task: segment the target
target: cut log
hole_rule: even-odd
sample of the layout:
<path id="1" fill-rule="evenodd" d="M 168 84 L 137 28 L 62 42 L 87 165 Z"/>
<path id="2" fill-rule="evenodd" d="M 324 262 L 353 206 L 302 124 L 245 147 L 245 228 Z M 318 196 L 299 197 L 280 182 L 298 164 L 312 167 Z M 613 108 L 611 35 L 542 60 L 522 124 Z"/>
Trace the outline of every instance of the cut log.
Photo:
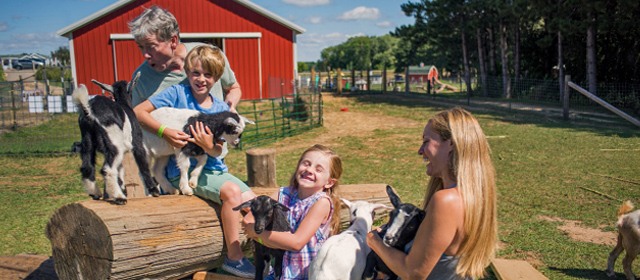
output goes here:
<path id="1" fill-rule="evenodd" d="M 51 242 L 56 272 L 61 279 L 179 279 L 201 271 L 206 271 L 221 266 L 226 252 L 218 215 L 220 206 L 194 196 L 168 195 L 159 197 L 130 198 L 126 205 L 115 205 L 102 200 L 96 201 L 91 200 L 65 205 L 56 211 L 47 224 L 46 235 Z M 390 205 L 384 184 L 370 184 L 368 185 L 345 185 L 340 187 L 341 197 L 351 200 L 364 200 L 380 202 Z M 245 255 L 252 256 L 251 245 L 242 233 L 239 239 Z M 274 193 L 278 188 L 254 188 L 257 195 Z M 348 211 L 342 210 L 341 215 L 344 229 L 348 226 Z"/>
<path id="2" fill-rule="evenodd" d="M 247 174 L 248 178 L 247 184 L 251 187 L 277 187 L 276 174 L 275 149 L 267 148 L 253 148 L 246 151 Z"/>

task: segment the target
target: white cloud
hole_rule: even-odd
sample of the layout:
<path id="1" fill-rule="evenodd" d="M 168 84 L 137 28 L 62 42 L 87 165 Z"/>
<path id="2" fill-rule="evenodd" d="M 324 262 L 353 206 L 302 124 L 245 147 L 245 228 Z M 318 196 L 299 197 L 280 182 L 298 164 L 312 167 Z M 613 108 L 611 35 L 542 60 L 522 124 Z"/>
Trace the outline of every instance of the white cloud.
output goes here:
<path id="1" fill-rule="evenodd" d="M 326 5 L 330 3 L 330 0 L 282 0 L 282 3 L 295 5 L 301 7 L 320 6 Z"/>
<path id="2" fill-rule="evenodd" d="M 321 17 L 311 16 L 305 19 L 306 21 L 313 24 L 317 24 L 322 22 L 322 18 Z"/>
<path id="3" fill-rule="evenodd" d="M 356 20 L 361 19 L 372 20 L 376 20 L 380 18 L 381 14 L 378 8 L 368 8 L 364 6 L 359 6 L 352 10 L 345 12 L 339 16 L 338 15 L 338 19 L 343 20 Z"/>
<path id="4" fill-rule="evenodd" d="M 389 21 L 384 21 L 376 23 L 377 26 L 382 27 L 391 27 L 392 25 L 393 24 Z"/>
<path id="5" fill-rule="evenodd" d="M 57 49 L 59 47 L 68 45 L 68 39 L 60 36 L 54 32 L 49 33 L 33 33 L 11 34 L 10 39 L 0 41 L 0 48 L 3 52 L 10 53 L 28 53 L 37 52 L 46 55 L 50 55 L 50 51 Z"/>
<path id="6" fill-rule="evenodd" d="M 5 31 L 9 29 L 9 26 L 5 23 L 7 22 L 4 22 L 0 21 L 0 31 Z"/>
<path id="7" fill-rule="evenodd" d="M 327 34 L 311 33 L 306 33 L 298 36 L 297 41 L 298 61 L 315 61 L 319 60 L 322 49 L 340 44 L 344 42 L 348 39 L 355 36 L 363 36 L 363 33 L 351 34 L 347 34 L 336 32 Z"/>

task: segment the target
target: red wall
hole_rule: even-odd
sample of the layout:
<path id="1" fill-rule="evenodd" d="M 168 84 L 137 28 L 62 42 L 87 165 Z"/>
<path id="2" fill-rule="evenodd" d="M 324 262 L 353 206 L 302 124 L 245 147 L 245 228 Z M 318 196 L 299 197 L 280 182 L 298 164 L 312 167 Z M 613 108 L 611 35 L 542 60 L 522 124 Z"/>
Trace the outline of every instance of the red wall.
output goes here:
<path id="1" fill-rule="evenodd" d="M 156 5 L 172 12 L 180 24 L 180 33 L 208 33 L 261 32 L 262 38 L 233 38 L 225 39 L 224 50 L 243 92 L 243 99 L 259 99 L 261 88 L 263 97 L 268 96 L 268 77 L 282 78 L 291 81 L 294 77 L 292 30 L 257 13 L 235 2 L 228 0 L 141 0 L 130 3 L 73 32 L 73 40 L 78 84 L 86 84 L 93 93 L 99 93 L 99 88 L 91 83 L 91 78 L 106 83 L 111 83 L 116 79 L 115 72 L 119 80 L 129 80 L 134 70 L 144 61 L 133 39 L 110 41 L 110 34 L 129 34 L 127 23 L 142 13 L 144 7 Z M 115 45 L 117 66 L 114 71 L 114 62 L 112 41 Z"/>

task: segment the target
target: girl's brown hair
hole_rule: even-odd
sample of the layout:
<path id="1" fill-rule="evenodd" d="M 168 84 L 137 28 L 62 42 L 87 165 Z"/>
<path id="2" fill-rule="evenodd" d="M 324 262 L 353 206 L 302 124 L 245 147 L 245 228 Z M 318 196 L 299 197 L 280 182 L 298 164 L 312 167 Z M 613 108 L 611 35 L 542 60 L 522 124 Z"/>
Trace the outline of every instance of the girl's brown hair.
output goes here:
<path id="1" fill-rule="evenodd" d="M 323 153 L 330 158 L 330 179 L 335 179 L 335 182 L 331 188 L 323 189 L 329 196 L 331 198 L 333 206 L 333 212 L 330 224 L 332 231 L 332 235 L 338 233 L 340 228 L 340 215 L 341 203 L 338 192 L 339 188 L 339 180 L 343 172 L 341 159 L 337 153 L 329 148 L 320 144 L 316 144 L 305 151 L 301 156 L 296 166 L 299 166 L 305 154 L 315 151 Z M 297 189 L 299 185 L 296 177 L 297 167 L 290 180 L 290 185 Z"/>

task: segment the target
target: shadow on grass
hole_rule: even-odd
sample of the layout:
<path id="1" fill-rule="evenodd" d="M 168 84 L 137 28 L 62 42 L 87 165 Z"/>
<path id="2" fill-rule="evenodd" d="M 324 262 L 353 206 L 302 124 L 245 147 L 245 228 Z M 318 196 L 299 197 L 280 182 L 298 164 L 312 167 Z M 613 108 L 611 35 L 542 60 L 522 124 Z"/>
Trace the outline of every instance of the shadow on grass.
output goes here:
<path id="1" fill-rule="evenodd" d="M 490 106 L 484 106 L 484 104 L 473 104 L 467 105 L 466 101 L 460 103 L 460 100 L 444 98 L 439 97 L 434 99 L 430 96 L 424 96 L 417 94 L 410 94 L 390 92 L 386 94 L 374 93 L 355 93 L 343 94 L 339 96 L 355 98 L 359 103 L 378 104 L 386 104 L 411 108 L 430 108 L 437 111 L 447 109 L 455 106 L 459 106 L 475 114 L 481 114 L 488 115 L 497 120 L 514 124 L 530 124 L 542 127 L 567 129 L 591 133 L 603 136 L 617 136 L 623 138 L 640 137 L 640 128 L 628 123 L 621 118 L 619 122 L 612 123 L 598 122 L 586 120 L 574 120 L 566 121 L 562 120 L 562 115 L 548 114 L 543 110 L 541 112 L 512 109 Z"/>
<path id="2" fill-rule="evenodd" d="M 606 279 L 610 280 L 615 279 L 627 279 L 623 273 L 616 273 L 614 277 L 607 277 L 607 276 L 604 270 L 594 269 L 566 269 L 553 267 L 549 267 L 550 270 L 559 272 L 571 277 L 582 279 Z"/>

